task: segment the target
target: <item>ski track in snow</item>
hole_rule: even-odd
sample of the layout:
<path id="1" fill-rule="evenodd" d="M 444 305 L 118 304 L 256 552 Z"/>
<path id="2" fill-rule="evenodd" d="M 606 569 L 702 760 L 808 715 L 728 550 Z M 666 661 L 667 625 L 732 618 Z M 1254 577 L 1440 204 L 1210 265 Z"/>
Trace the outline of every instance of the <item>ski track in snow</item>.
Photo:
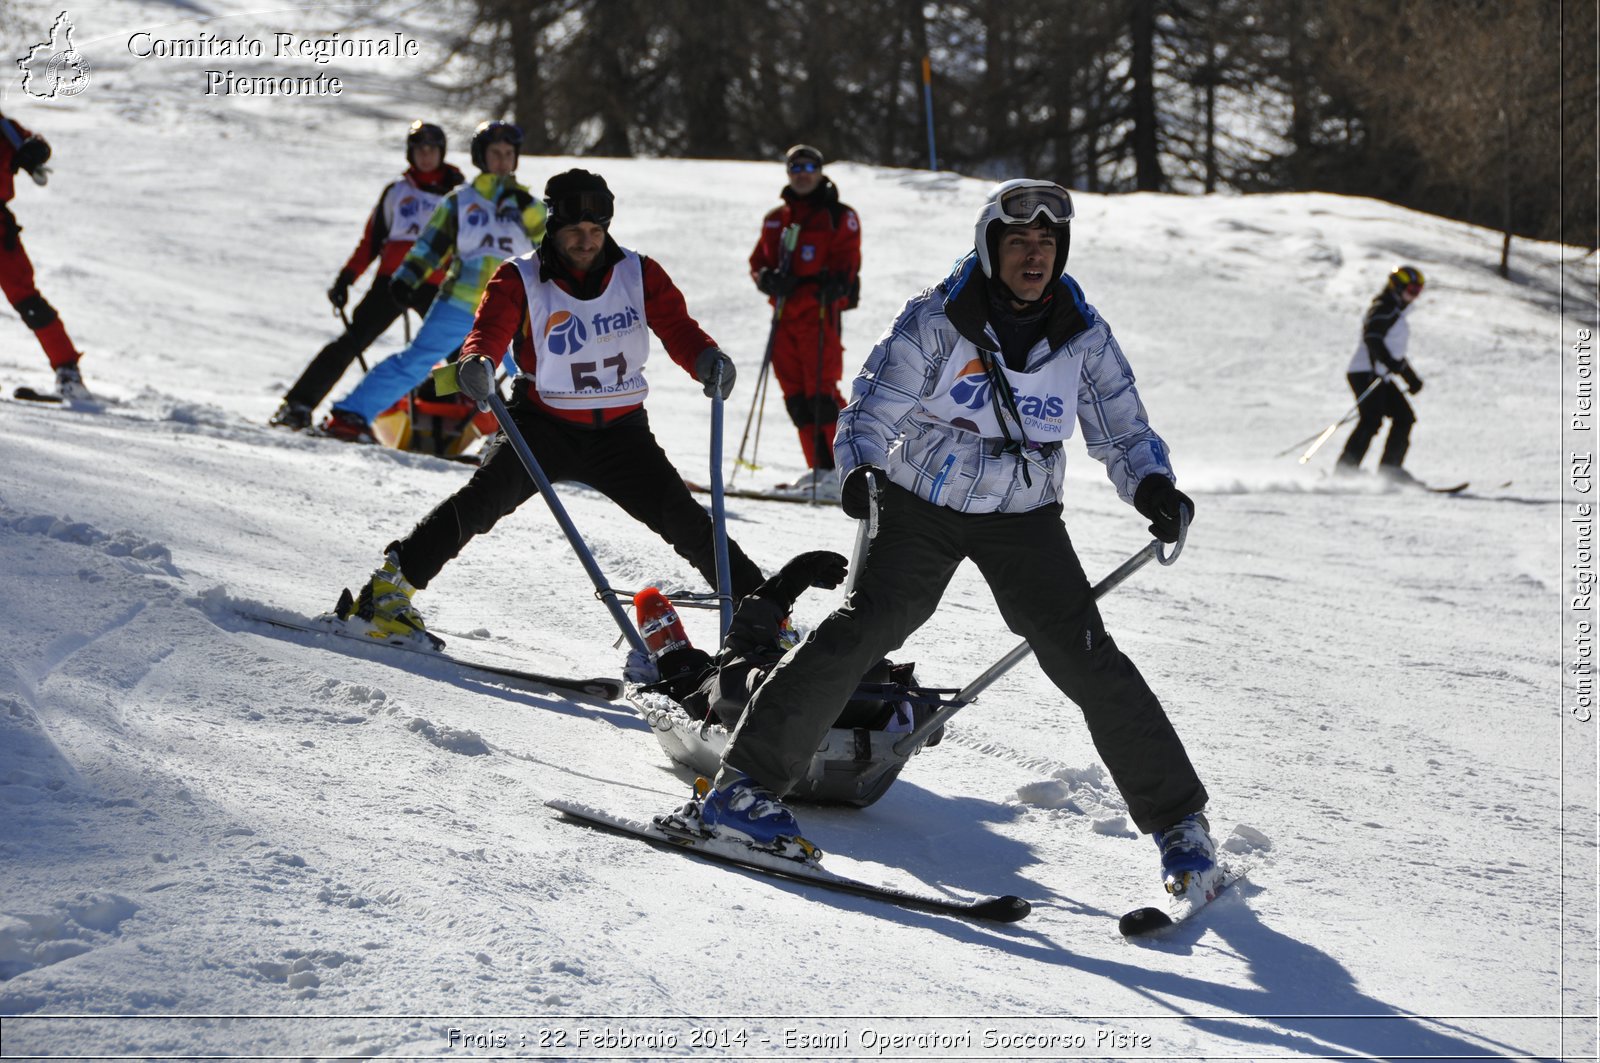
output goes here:
<path id="1" fill-rule="evenodd" d="M 732 872 L 562 823 L 541 802 L 557 795 L 644 816 L 682 801 L 688 786 L 631 708 L 464 679 L 413 655 L 354 654 L 245 621 L 241 613 L 313 618 L 366 579 L 387 544 L 471 474 L 456 463 L 267 429 L 277 397 L 334 329 L 322 291 L 396 162 L 396 129 L 430 107 L 457 139 L 474 124 L 393 64 L 362 68 L 354 106 L 210 99 L 174 85 L 199 67 L 94 56 L 98 80 L 80 100 L 25 108 L 62 160 L 47 191 L 23 186 L 14 205 L 45 290 L 86 350 L 85 376 L 111 400 L 99 412 L 0 400 L 0 561 L 7 572 L 0 684 L 0 1010 L 13 1054 L 347 1056 L 439 1055 L 448 1027 L 527 1029 L 655 1015 L 680 1032 L 715 1014 L 777 1039 L 793 1015 L 972 1015 L 1036 1029 L 1093 1029 L 1095 1015 L 1153 1039 L 1148 1053 L 1108 1051 L 1103 1058 L 1558 1055 L 1554 1025 L 1506 1017 L 1592 1010 L 1593 881 L 1593 837 L 1557 835 L 1558 821 L 1593 823 L 1594 793 L 1567 783 L 1593 772 L 1593 739 L 1561 742 L 1559 651 L 1547 632 L 1564 585 L 1559 553 L 1560 469 L 1542 439 L 1561 401 L 1548 363 L 1559 298 L 1584 296 L 1559 247 L 1519 242 L 1516 284 L 1498 279 L 1495 235 L 1382 204 L 1328 195 L 1080 197 L 1070 268 L 1115 329 L 1198 515 L 1180 563 L 1144 569 L 1100 603 L 1109 629 L 1162 698 L 1210 792 L 1213 833 L 1251 873 L 1198 920 L 1155 942 L 1123 943 L 1114 918 L 1159 896 L 1154 846 L 1135 831 L 1073 708 L 1028 661 L 993 686 L 866 811 L 800 806 L 799 820 L 839 873 L 925 891 L 1025 896 L 1035 913 L 1014 927 L 976 926 Z M 726 414 L 730 462 L 766 337 L 766 309 L 749 285 L 745 257 L 782 178 L 768 163 L 524 158 L 520 174 L 533 186 L 569 164 L 599 168 L 619 192 L 618 239 L 658 257 L 742 373 Z M 433 628 L 467 653 L 567 674 L 617 674 L 616 630 L 546 508 L 535 499 L 467 548 L 417 600 Z M 1374 285 L 1401 258 L 1420 262 L 1431 283 L 1412 320 L 1414 359 L 1427 382 L 1408 465 L 1430 483 L 1473 482 L 1463 497 L 1437 496 L 1327 475 L 1343 431 L 1307 466 L 1269 457 L 1349 408 L 1343 371 Z M 838 163 L 828 169 L 864 220 L 863 305 L 845 320 L 846 365 L 968 245 L 979 180 Z M 896 654 L 932 685 L 961 686 L 1014 645 L 976 571 L 962 567 L 934 619 Z M 686 562 L 588 487 L 557 485 L 613 587 L 703 587 Z M 1145 528 L 1084 454 L 1068 462 L 1066 521 L 1092 579 L 1144 544 Z M 802 548 L 851 552 L 855 527 L 830 507 L 730 503 L 729 532 L 769 572 Z M 650 364 L 652 428 L 684 475 L 707 474 L 707 406 L 698 386 L 657 351 Z M 146 0 L 74 7 L 82 42 L 171 16 Z M 794 478 L 800 458 L 781 408 L 769 404 L 755 486 Z M 0 319 L 3 388 L 46 383 L 43 361 L 19 322 Z M 441 33 L 426 11 L 382 5 L 383 16 L 432 43 Z M 797 608 L 802 628 L 838 605 L 840 592 L 809 591 Z M 210 168 L 176 207 L 170 178 L 199 159 Z M 684 611 L 697 645 L 715 642 L 715 613 Z M 226 0 L 207 12 L 264 28 L 242 3 Z M 45 28 L 55 12 L 24 2 L 19 21 Z M 397 329 L 369 349 L 369 362 L 399 348 Z M 741 1059 L 761 1052 L 724 1045 L 699 1054 Z M 1591 1027 L 1571 1026 L 1567 1046 L 1593 1046 Z M 119 232 L 84 255 L 83 232 Z"/>

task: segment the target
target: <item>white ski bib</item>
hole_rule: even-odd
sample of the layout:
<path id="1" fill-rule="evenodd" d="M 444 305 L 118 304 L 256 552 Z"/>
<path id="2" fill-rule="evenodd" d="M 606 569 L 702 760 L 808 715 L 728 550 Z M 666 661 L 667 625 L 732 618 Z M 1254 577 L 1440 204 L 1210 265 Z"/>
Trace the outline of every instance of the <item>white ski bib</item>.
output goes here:
<path id="1" fill-rule="evenodd" d="M 1042 444 L 1063 441 L 1073 435 L 1083 355 L 1082 351 L 1070 348 L 1032 372 L 1011 370 L 997 354 L 993 360 L 1008 381 L 1021 418 L 1021 427 L 1029 443 Z M 931 416 L 958 429 L 989 439 L 1004 439 L 1007 434 L 997 416 L 993 384 L 973 343 L 964 339 L 957 344 L 946 361 L 934 394 L 922 399 L 923 407 Z M 1014 440 L 1017 430 L 1007 410 L 1007 425 Z"/>
<path id="2" fill-rule="evenodd" d="M 498 208 L 468 184 L 457 189 L 457 256 L 463 265 L 487 256 L 497 261 L 528 253 L 534 249 L 523 222 L 521 210 L 514 197 L 507 196 Z"/>
<path id="3" fill-rule="evenodd" d="M 537 354 L 534 384 L 541 401 L 556 409 L 594 409 L 635 405 L 645 400 L 648 390 L 643 369 L 649 353 L 649 337 L 646 331 L 641 260 L 635 252 L 624 250 L 624 258 L 615 265 L 605 291 L 595 299 L 581 300 L 571 296 L 554 283 L 540 280 L 538 256 L 527 254 L 515 259 L 527 293 L 530 331 Z"/>
<path id="4" fill-rule="evenodd" d="M 384 199 L 384 217 L 388 227 L 388 241 L 412 243 L 416 240 L 444 194 L 430 192 L 419 189 L 406 178 L 391 183 Z"/>

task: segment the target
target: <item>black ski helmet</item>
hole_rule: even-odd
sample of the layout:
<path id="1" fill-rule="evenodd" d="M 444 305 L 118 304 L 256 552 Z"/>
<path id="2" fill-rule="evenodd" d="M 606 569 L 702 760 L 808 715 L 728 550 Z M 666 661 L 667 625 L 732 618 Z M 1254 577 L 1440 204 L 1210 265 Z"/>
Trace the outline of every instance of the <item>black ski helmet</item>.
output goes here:
<path id="1" fill-rule="evenodd" d="M 408 164 L 414 164 L 413 149 L 418 146 L 437 146 L 440 150 L 442 164 L 447 147 L 447 138 L 441 127 L 435 124 L 418 119 L 411 123 L 406 138 L 406 156 Z"/>
<path id="2" fill-rule="evenodd" d="M 975 225 L 974 244 L 984 275 L 994 279 L 1000 233 L 1006 225 L 1031 225 L 1042 216 L 1046 224 L 1058 231 L 1058 241 L 1053 277 L 1059 277 L 1064 270 L 1070 247 L 1070 224 L 1075 214 L 1070 193 L 1058 184 L 1044 180 L 1016 179 L 1002 183 L 991 190 L 978 214 Z"/>
<path id="3" fill-rule="evenodd" d="M 548 179 L 544 192 L 544 202 L 547 209 L 546 234 L 550 235 L 566 225 L 587 221 L 608 229 L 614 210 L 614 198 L 605 180 L 601 175 L 582 169 L 575 168 L 555 175 Z"/>
<path id="4" fill-rule="evenodd" d="M 514 123 L 502 120 L 491 120 L 480 123 L 475 129 L 470 146 L 470 155 L 472 163 L 481 171 L 487 171 L 486 151 L 488 144 L 501 142 L 510 144 L 519 151 L 523 140 L 522 130 Z"/>

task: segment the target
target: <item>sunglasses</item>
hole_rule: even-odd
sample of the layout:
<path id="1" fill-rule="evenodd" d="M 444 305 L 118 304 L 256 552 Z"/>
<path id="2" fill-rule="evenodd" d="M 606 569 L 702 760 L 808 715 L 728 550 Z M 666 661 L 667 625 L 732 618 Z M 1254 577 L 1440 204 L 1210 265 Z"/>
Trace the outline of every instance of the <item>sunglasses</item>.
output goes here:
<path id="1" fill-rule="evenodd" d="M 798 161 L 787 164 L 787 171 L 792 174 L 801 173 L 813 173 L 818 172 L 821 168 L 819 164 L 811 161 Z"/>

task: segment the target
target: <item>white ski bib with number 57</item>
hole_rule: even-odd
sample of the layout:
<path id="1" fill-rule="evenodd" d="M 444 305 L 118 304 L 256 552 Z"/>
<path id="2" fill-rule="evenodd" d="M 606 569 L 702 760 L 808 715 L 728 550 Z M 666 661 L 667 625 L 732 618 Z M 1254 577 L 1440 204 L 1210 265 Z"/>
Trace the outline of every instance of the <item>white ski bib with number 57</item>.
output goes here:
<path id="1" fill-rule="evenodd" d="M 644 297 L 641 261 L 636 253 L 625 250 L 623 259 L 615 265 L 605 291 L 595 299 L 577 300 L 554 283 L 540 280 L 538 256 L 528 255 L 515 259 L 527 293 L 531 334 L 537 354 L 534 384 L 541 401 L 556 409 L 597 409 L 641 404 L 648 392 L 643 370 L 650 349 L 644 316 Z"/>

